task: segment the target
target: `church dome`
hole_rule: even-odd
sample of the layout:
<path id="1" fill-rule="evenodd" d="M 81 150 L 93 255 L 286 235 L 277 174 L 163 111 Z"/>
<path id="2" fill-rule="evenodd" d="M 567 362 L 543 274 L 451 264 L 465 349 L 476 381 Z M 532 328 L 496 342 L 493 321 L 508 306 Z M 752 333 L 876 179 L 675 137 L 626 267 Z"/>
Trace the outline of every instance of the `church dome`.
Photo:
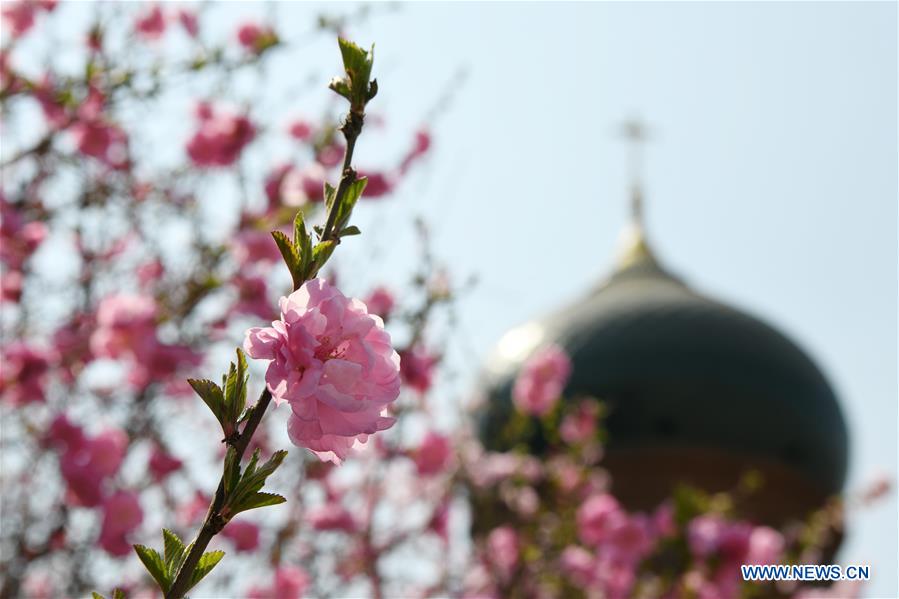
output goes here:
<path id="1" fill-rule="evenodd" d="M 731 489 L 747 470 L 761 471 L 769 496 L 760 500 L 755 513 L 761 520 L 775 522 L 802 515 L 842 489 L 847 469 L 848 433 L 834 390 L 807 354 L 783 334 L 757 318 L 698 293 L 660 265 L 647 245 L 638 220 L 626 234 L 627 246 L 615 272 L 581 300 L 548 316 L 512 330 L 501 341 L 486 367 L 487 401 L 480 421 L 482 439 L 491 449 L 508 449 L 512 442 L 501 433 L 512 412 L 511 388 L 521 363 L 537 348 L 555 342 L 569 353 L 573 367 L 565 397 L 591 396 L 601 399 L 607 407 L 604 426 L 608 434 L 605 463 L 611 472 L 615 493 L 633 507 L 646 508 L 669 495 L 676 485 L 684 481 L 714 491 Z M 540 451 L 541 439 L 529 439 L 533 451 Z"/>

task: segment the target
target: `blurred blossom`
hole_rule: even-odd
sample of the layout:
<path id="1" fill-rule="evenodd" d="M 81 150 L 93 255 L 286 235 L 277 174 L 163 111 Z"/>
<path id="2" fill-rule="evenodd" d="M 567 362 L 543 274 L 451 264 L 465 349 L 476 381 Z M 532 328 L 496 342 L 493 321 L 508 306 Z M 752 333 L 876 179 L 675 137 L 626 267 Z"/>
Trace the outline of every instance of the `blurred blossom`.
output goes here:
<path id="1" fill-rule="evenodd" d="M 519 539 L 515 531 L 509 525 L 493 529 L 488 536 L 486 544 L 488 558 L 501 577 L 506 579 L 510 578 L 519 560 Z"/>
<path id="2" fill-rule="evenodd" d="M 381 197 L 392 192 L 396 184 L 395 178 L 388 173 L 382 172 L 378 172 L 359 170 L 359 177 L 367 177 L 367 181 L 363 196 L 363 198 L 367 198 L 372 199 Z"/>
<path id="3" fill-rule="evenodd" d="M 689 547 L 693 554 L 699 557 L 707 557 L 716 550 L 725 530 L 726 525 L 720 516 L 713 514 L 697 516 L 688 524 L 687 537 Z"/>
<path id="4" fill-rule="evenodd" d="M 195 12 L 187 9 L 182 8 L 177 11 L 178 20 L 186 32 L 192 37 L 197 37 L 199 29 L 197 16 Z"/>
<path id="5" fill-rule="evenodd" d="M 316 161 L 326 168 L 332 168 L 338 166 L 344 158 L 345 148 L 343 144 L 339 142 L 334 142 L 320 149 L 316 156 Z"/>
<path id="6" fill-rule="evenodd" d="M 348 533 L 354 533 L 357 529 L 357 525 L 351 513 L 337 501 L 335 500 L 322 505 L 317 506 L 309 509 L 306 514 L 306 520 L 315 530 L 324 531 L 342 531 Z"/>
<path id="7" fill-rule="evenodd" d="M 182 466 L 182 461 L 174 457 L 167 453 L 157 445 L 154 445 L 148 464 L 149 471 L 157 482 L 166 478 L 170 474 L 179 470 Z"/>
<path id="8" fill-rule="evenodd" d="M 313 127 L 311 123 L 304 119 L 294 119 L 288 126 L 288 132 L 290 136 L 299 141 L 308 141 L 311 139 L 313 132 Z"/>
<path id="9" fill-rule="evenodd" d="M 421 443 L 412 453 L 418 474 L 422 476 L 431 476 L 441 473 L 452 463 L 453 451 L 451 440 L 446 436 L 429 430 Z"/>
<path id="10" fill-rule="evenodd" d="M 165 18 L 160 5 L 151 5 L 144 13 L 139 16 L 135 23 L 135 29 L 140 36 L 147 40 L 155 40 L 159 38 L 164 34 L 166 26 Z"/>
<path id="11" fill-rule="evenodd" d="M 559 565 L 566 576 L 570 577 L 572 582 L 581 588 L 585 588 L 595 583 L 597 564 L 595 556 L 589 551 L 580 546 L 572 545 L 564 549 L 560 557 Z"/>
<path id="12" fill-rule="evenodd" d="M 340 463 L 356 443 L 364 443 L 369 435 L 392 426 L 395 419 L 383 415 L 384 410 L 399 394 L 399 357 L 392 347 L 379 317 L 369 315 L 362 301 L 348 298 L 322 279 L 314 279 L 305 283 L 289 296 L 280 300 L 281 318 L 270 327 L 249 329 L 243 346 L 252 358 L 271 360 L 266 373 L 266 383 L 276 403 L 288 402 L 292 410 L 287 431 L 293 443 L 311 450 L 322 459 Z"/>
<path id="13" fill-rule="evenodd" d="M 103 505 L 103 523 L 98 542 L 103 549 L 111 555 L 118 557 L 124 557 L 130 555 L 133 551 L 128 538 L 129 534 L 139 526 L 143 519 L 143 513 L 136 492 L 120 490 L 116 492 L 106 499 Z"/>
<path id="14" fill-rule="evenodd" d="M 14 38 L 19 37 L 29 31 L 33 26 L 35 22 L 35 17 L 38 10 L 52 11 L 58 3 L 54 0 L 13 0 L 15 1 L 5 3 L 2 9 L 2 15 L 4 24 L 9 27 Z"/>
<path id="15" fill-rule="evenodd" d="M 0 368 L 0 396 L 3 402 L 16 406 L 45 401 L 45 396 L 48 372 L 53 354 L 48 350 L 39 348 L 20 341 L 14 341 L 3 346 L 2 351 L 2 368 Z"/>
<path id="16" fill-rule="evenodd" d="M 287 206 L 298 207 L 310 202 L 322 202 L 324 185 L 327 174 L 325 168 L 316 161 L 301 169 L 291 168 L 283 175 L 279 190 L 279 195 L 282 203 Z"/>
<path id="17" fill-rule="evenodd" d="M 589 497 L 577 511 L 577 524 L 579 536 L 583 542 L 589 545 L 597 545 L 607 540 L 616 519 L 621 518 L 621 509 L 616 499 L 607 493 Z"/>
<path id="18" fill-rule="evenodd" d="M 569 444 L 575 444 L 582 443 L 589 440 L 595 436 L 597 431 L 597 421 L 600 413 L 598 401 L 592 400 L 584 400 L 577 404 L 572 412 L 566 414 L 562 421 L 560 428 L 560 435 L 565 442 Z"/>
<path id="19" fill-rule="evenodd" d="M 527 414 L 541 416 L 551 411 L 561 394 L 570 374 L 571 368 L 570 360 L 562 348 L 556 345 L 550 345 L 540 350 L 525 363 L 514 384 L 513 391 L 513 399 L 518 409 Z"/>
<path id="20" fill-rule="evenodd" d="M 188 155 L 195 165 L 203 167 L 226 167 L 235 163 L 243 150 L 256 137 L 256 128 L 246 116 L 234 114 L 225 110 L 216 108 L 204 102 L 198 105 L 196 112 L 200 126 L 188 142 L 186 147 Z"/>
<path id="21" fill-rule="evenodd" d="M 68 420 L 62 420 L 51 425 L 51 442 L 55 442 L 62 451 L 60 462 L 60 470 L 68 488 L 69 495 L 75 504 L 90 507 L 100 505 L 106 491 L 105 483 L 117 473 L 127 451 L 128 441 L 127 435 L 119 429 L 108 429 L 93 437 L 87 436 L 69 426 Z"/>
<path id="22" fill-rule="evenodd" d="M 277 42 L 277 37 L 274 31 L 269 27 L 260 25 L 254 22 L 245 22 L 238 27 L 237 34 L 237 39 L 242 46 L 249 51 L 256 52 L 260 52 Z"/>
<path id="23" fill-rule="evenodd" d="M 408 386 L 420 393 L 425 393 L 432 387 L 435 367 L 439 361 L 438 357 L 433 355 L 419 343 L 415 346 L 400 353 L 400 366 L 403 382 Z"/>
<path id="24" fill-rule="evenodd" d="M 370 314 L 374 314 L 381 317 L 382 319 L 387 320 L 394 308 L 395 304 L 395 299 L 392 293 L 384 286 L 378 286 L 368 295 L 364 301 Z"/>
<path id="25" fill-rule="evenodd" d="M 782 558 L 785 547 L 785 541 L 783 535 L 778 531 L 772 528 L 765 526 L 758 526 L 753 528 L 749 538 L 747 553 L 742 563 L 751 564 L 767 565 L 779 563 Z"/>
<path id="26" fill-rule="evenodd" d="M 308 574 L 300 568 L 289 566 L 281 566 L 276 569 L 272 586 L 254 586 L 247 592 L 247 599 L 301 599 L 309 585 L 310 581 Z"/>
<path id="27" fill-rule="evenodd" d="M 412 164 L 426 153 L 429 149 L 431 145 L 431 138 L 430 133 L 423 129 L 415 133 L 414 144 L 401 163 L 399 170 L 400 174 L 405 174 Z"/>
<path id="28" fill-rule="evenodd" d="M 232 246 L 232 253 L 237 262 L 242 266 L 249 266 L 262 263 L 275 263 L 281 260 L 281 256 L 277 246 L 269 232 L 256 230 L 243 230 L 235 236 Z"/>
<path id="29" fill-rule="evenodd" d="M 251 552 L 256 550 L 259 546 L 259 541 L 260 533 L 259 526 L 251 522 L 243 520 L 233 520 L 226 525 L 221 534 L 232 542 L 237 552 Z"/>

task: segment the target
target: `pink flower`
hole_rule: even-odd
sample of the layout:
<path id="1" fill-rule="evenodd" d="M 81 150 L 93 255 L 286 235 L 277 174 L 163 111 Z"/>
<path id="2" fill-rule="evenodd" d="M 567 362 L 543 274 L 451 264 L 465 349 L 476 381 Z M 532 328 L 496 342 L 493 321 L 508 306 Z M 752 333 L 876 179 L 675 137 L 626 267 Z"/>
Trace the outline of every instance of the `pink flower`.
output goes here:
<path id="1" fill-rule="evenodd" d="M 343 159 L 345 148 L 340 142 L 334 142 L 319 149 L 315 157 L 317 162 L 326 168 L 332 168 L 340 164 Z"/>
<path id="2" fill-rule="evenodd" d="M 178 11 L 177 16 L 180 23 L 189 36 L 195 38 L 198 33 L 198 20 L 195 12 L 183 8 Z"/>
<path id="3" fill-rule="evenodd" d="M 504 526 L 493 529 L 488 536 L 486 543 L 487 556 L 498 572 L 501 577 L 506 578 L 510 577 L 518 563 L 519 557 L 519 541 L 516 533 L 510 526 Z"/>
<path id="4" fill-rule="evenodd" d="M 396 180 L 392 175 L 382 172 L 360 171 L 359 176 L 368 178 L 363 195 L 363 198 L 372 199 L 384 196 L 392 192 L 396 184 Z"/>
<path id="5" fill-rule="evenodd" d="M 302 169 L 292 168 L 288 170 L 282 178 L 279 190 L 280 199 L 284 205 L 296 207 L 312 202 L 323 202 L 323 194 L 324 182 L 327 174 L 325 169 L 319 162 L 313 162 Z"/>
<path id="6" fill-rule="evenodd" d="M 14 341 L 3 348 L 2 359 L 3 366 L 0 370 L 0 396 L 4 401 L 16 406 L 45 401 L 45 388 L 52 355 L 49 351 L 40 349 L 20 341 Z"/>
<path id="7" fill-rule="evenodd" d="M 288 402 L 292 410 L 287 430 L 293 443 L 311 450 L 321 459 L 341 463 L 355 443 L 364 443 L 369 435 L 392 426 L 395 419 L 383 415 L 386 409 L 398 396 L 400 387 L 399 360 L 379 317 L 369 314 L 361 301 L 345 297 L 340 291 L 322 279 L 308 281 L 289 296 L 280 300 L 281 318 L 268 328 L 254 328 L 247 331 L 244 347 L 252 358 L 272 360 L 267 370 L 266 381 L 276 403 Z"/>
<path id="8" fill-rule="evenodd" d="M 585 501 L 578 510 L 576 517 L 578 533 L 583 542 L 589 545 L 597 545 L 608 539 L 616 520 L 622 516 L 622 512 L 617 500 L 609 494 L 601 494 L 592 496 Z"/>
<path id="9" fill-rule="evenodd" d="M 69 435 L 68 440 L 63 444 L 64 452 L 60 460 L 60 470 L 67 484 L 71 498 L 75 504 L 90 507 L 98 506 L 103 499 L 105 481 L 115 475 L 126 454 L 128 441 L 127 435 L 119 429 L 109 429 L 93 437 L 87 437 L 66 428 L 66 420 L 54 424 L 58 435 L 65 434 Z"/>
<path id="10" fill-rule="evenodd" d="M 260 276 L 246 275 L 239 273 L 232 281 L 239 293 L 238 301 L 234 306 L 234 312 L 248 314 L 267 319 L 272 317 L 274 311 L 272 304 L 269 302 L 266 279 Z"/>
<path id="11" fill-rule="evenodd" d="M 426 130 L 422 129 L 415 134 L 413 146 L 404 158 L 399 168 L 400 174 L 404 174 L 414 162 L 425 154 L 429 150 L 431 143 L 431 138 L 430 133 Z"/>
<path id="12" fill-rule="evenodd" d="M 143 343 L 150 336 L 155 337 L 156 302 L 148 296 L 129 294 L 114 294 L 101 299 L 97 311 L 97 327 L 91 336 L 90 343 L 92 352 L 97 356 L 115 358 Z"/>
<path id="13" fill-rule="evenodd" d="M 590 552 L 582 547 L 572 545 L 565 548 L 560 557 L 560 566 L 563 572 L 577 585 L 583 588 L 591 585 L 596 582 L 597 572 L 597 562 L 595 556 Z"/>
<path id="14" fill-rule="evenodd" d="M 364 301 L 370 314 L 375 314 L 386 320 L 392 311 L 395 305 L 395 300 L 393 294 L 386 288 L 382 286 L 377 286 Z"/>
<path id="15" fill-rule="evenodd" d="M 726 528 L 726 524 L 719 516 L 711 514 L 705 514 L 697 517 L 690 521 L 687 528 L 687 537 L 688 545 L 694 555 L 701 557 L 706 557 L 716 551 Z"/>
<path id="16" fill-rule="evenodd" d="M 143 519 L 143 513 L 136 493 L 129 491 L 118 491 L 107 498 L 103 505 L 104 514 L 102 528 L 98 542 L 103 549 L 113 556 L 122 557 L 130 554 L 132 549 L 127 536 L 140 525 Z"/>
<path id="17" fill-rule="evenodd" d="M 543 416 L 550 411 L 560 397 L 570 374 L 571 368 L 570 360 L 565 352 L 559 346 L 551 345 L 540 350 L 526 362 L 513 387 L 513 399 L 518 409 L 525 413 L 537 416 Z"/>
<path id="18" fill-rule="evenodd" d="M 288 133 L 295 139 L 301 141 L 307 141 L 311 139 L 313 132 L 313 128 L 311 123 L 303 119 L 297 119 L 288 124 Z"/>
<path id="19" fill-rule="evenodd" d="M 74 137 L 76 145 L 82 154 L 95 158 L 112 168 L 123 168 L 127 163 L 127 137 L 124 131 L 115 125 L 99 119 L 83 120 L 78 122 L 70 129 Z"/>
<path id="20" fill-rule="evenodd" d="M 447 436 L 439 434 L 433 431 L 429 431 L 419 447 L 413 452 L 412 456 L 415 463 L 418 474 L 422 476 L 431 476 L 443 472 L 449 465 L 453 458 L 451 441 Z"/>
<path id="21" fill-rule="evenodd" d="M 598 403 L 591 400 L 586 400 L 577 405 L 574 410 L 563 418 L 560 428 L 560 435 L 565 442 L 569 444 L 575 444 L 584 442 L 595 436 L 597 428 L 597 421 L 600 412 Z"/>
<path id="22" fill-rule="evenodd" d="M 284 179 L 287 174 L 293 167 L 289 164 L 282 164 L 270 172 L 266 178 L 264 184 L 264 189 L 269 202 L 268 210 L 276 210 L 281 203 L 281 187 Z"/>
<path id="23" fill-rule="evenodd" d="M 179 470 L 182 466 L 182 461 L 174 457 L 167 453 L 158 446 L 154 446 L 148 465 L 149 470 L 154 478 L 157 482 L 163 480 L 170 474 Z"/>
<path id="24" fill-rule="evenodd" d="M 609 542 L 602 548 L 604 555 L 617 564 L 621 564 L 632 567 L 641 560 L 652 550 L 654 543 L 649 520 L 644 514 L 629 515 L 622 512 L 622 517 L 610 517 L 608 526 Z"/>
<path id="25" fill-rule="evenodd" d="M 401 371 L 403 380 L 405 384 L 419 392 L 424 393 L 428 391 L 432 385 L 435 365 L 439 362 L 439 358 L 433 355 L 420 344 L 406 350 L 400 353 L 401 363 Z"/>
<path id="26" fill-rule="evenodd" d="M 221 534 L 233 542 L 236 551 L 241 552 L 250 552 L 258 549 L 260 531 L 258 526 L 254 523 L 242 520 L 235 520 L 228 523 Z"/>
<path id="27" fill-rule="evenodd" d="M 33 27 L 37 10 L 42 9 L 48 11 L 52 11 L 55 6 L 55 2 L 38 2 L 31 0 L 20 0 L 6 3 L 5 2 L 2 12 L 3 19 L 11 30 L 14 38 L 17 38 L 23 35 Z"/>
<path id="28" fill-rule="evenodd" d="M 316 530 L 323 531 L 335 531 L 337 530 L 349 533 L 353 533 L 357 530 L 357 526 L 352 514 L 337 501 L 331 501 L 327 503 L 308 510 L 306 517 L 307 522 Z"/>
<path id="29" fill-rule="evenodd" d="M 778 531 L 766 526 L 758 526 L 753 529 L 749 539 L 749 545 L 745 561 L 746 564 L 768 565 L 778 563 L 782 556 L 785 546 L 785 541 L 782 534 Z"/>
<path id="30" fill-rule="evenodd" d="M 310 582 L 309 576 L 300 568 L 288 566 L 281 566 L 276 570 L 273 584 L 269 586 L 260 586 L 254 587 L 248 591 L 247 599 L 300 599 L 308 587 Z"/>
<path id="31" fill-rule="evenodd" d="M 148 40 L 155 40 L 162 36 L 165 30 L 166 25 L 164 16 L 161 9 L 158 5 L 153 5 L 147 12 L 139 17 L 135 23 L 135 29 L 140 36 Z"/>
<path id="32" fill-rule="evenodd" d="M 201 103 L 197 110 L 199 121 L 199 128 L 187 144 L 187 152 L 192 161 L 199 167 L 230 166 L 238 159 L 243 149 L 255 138 L 256 130 L 254 126 L 246 116 L 232 114 L 228 112 L 215 109 L 207 103 Z"/>
<path id="33" fill-rule="evenodd" d="M 258 263 L 273 263 L 281 260 L 281 255 L 275 242 L 270 233 L 256 230 L 245 230 L 236 235 L 233 242 L 233 255 L 241 266 L 251 266 Z"/>
<path id="34" fill-rule="evenodd" d="M 254 52 L 260 52 L 277 42 L 277 36 L 271 28 L 262 26 L 256 23 L 250 22 L 242 24 L 238 29 L 237 34 L 238 42 L 248 50 Z"/>

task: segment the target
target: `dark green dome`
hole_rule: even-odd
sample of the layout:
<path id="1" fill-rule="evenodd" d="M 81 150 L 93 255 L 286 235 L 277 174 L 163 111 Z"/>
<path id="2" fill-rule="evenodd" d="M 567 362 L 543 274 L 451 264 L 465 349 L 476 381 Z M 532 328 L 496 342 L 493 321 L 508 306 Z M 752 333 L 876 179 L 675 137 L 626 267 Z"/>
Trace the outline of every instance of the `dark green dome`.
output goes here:
<path id="1" fill-rule="evenodd" d="M 565 392 L 566 398 L 587 395 L 603 399 L 609 410 L 604 424 L 608 433 L 607 456 L 647 451 L 656 456 L 675 449 L 733 455 L 742 466 L 769 465 L 790 480 L 794 478 L 817 499 L 841 491 L 847 469 L 848 439 L 846 424 L 831 386 L 805 352 L 775 329 L 756 318 L 701 295 L 659 266 L 637 227 L 622 264 L 613 275 L 582 300 L 543 319 L 515 328 L 504 337 L 487 366 L 488 398 L 481 420 L 481 436 L 489 448 L 504 449 L 499 432 L 511 415 L 510 389 L 522 362 L 538 347 L 554 342 L 566 349 L 572 359 L 573 371 Z"/>

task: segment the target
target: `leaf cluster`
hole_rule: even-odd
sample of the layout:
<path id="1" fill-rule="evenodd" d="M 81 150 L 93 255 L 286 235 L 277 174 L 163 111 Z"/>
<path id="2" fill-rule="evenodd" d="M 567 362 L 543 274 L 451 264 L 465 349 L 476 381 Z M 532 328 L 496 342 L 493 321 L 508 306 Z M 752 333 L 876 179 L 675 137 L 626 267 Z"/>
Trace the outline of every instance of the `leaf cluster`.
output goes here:
<path id="1" fill-rule="evenodd" d="M 338 40 L 343 62 L 345 73 L 344 77 L 336 77 L 331 80 L 329 87 L 350 102 L 351 112 L 362 114 L 368 101 L 375 97 L 378 89 L 377 81 L 371 79 L 374 53 L 374 45 L 367 51 L 350 41 L 340 38 Z"/>
<path id="2" fill-rule="evenodd" d="M 246 357 L 240 348 L 236 349 L 237 361 L 231 363 L 227 375 L 223 375 L 221 387 L 209 379 L 188 379 L 189 384 L 207 405 L 221 425 L 226 440 L 233 439 L 237 432 L 237 425 L 248 417 L 250 413 L 246 409 L 247 386 L 248 378 Z"/>
<path id="3" fill-rule="evenodd" d="M 163 528 L 164 551 L 162 555 L 155 549 L 142 545 L 134 545 L 135 550 L 145 567 L 164 593 L 168 593 L 180 569 L 191 549 L 193 544 L 186 546 L 176 534 Z M 225 552 L 217 550 L 204 553 L 201 557 L 191 576 L 186 590 L 192 588 L 204 578 L 218 563 L 225 556 Z M 114 594 L 113 599 L 117 599 Z"/>

